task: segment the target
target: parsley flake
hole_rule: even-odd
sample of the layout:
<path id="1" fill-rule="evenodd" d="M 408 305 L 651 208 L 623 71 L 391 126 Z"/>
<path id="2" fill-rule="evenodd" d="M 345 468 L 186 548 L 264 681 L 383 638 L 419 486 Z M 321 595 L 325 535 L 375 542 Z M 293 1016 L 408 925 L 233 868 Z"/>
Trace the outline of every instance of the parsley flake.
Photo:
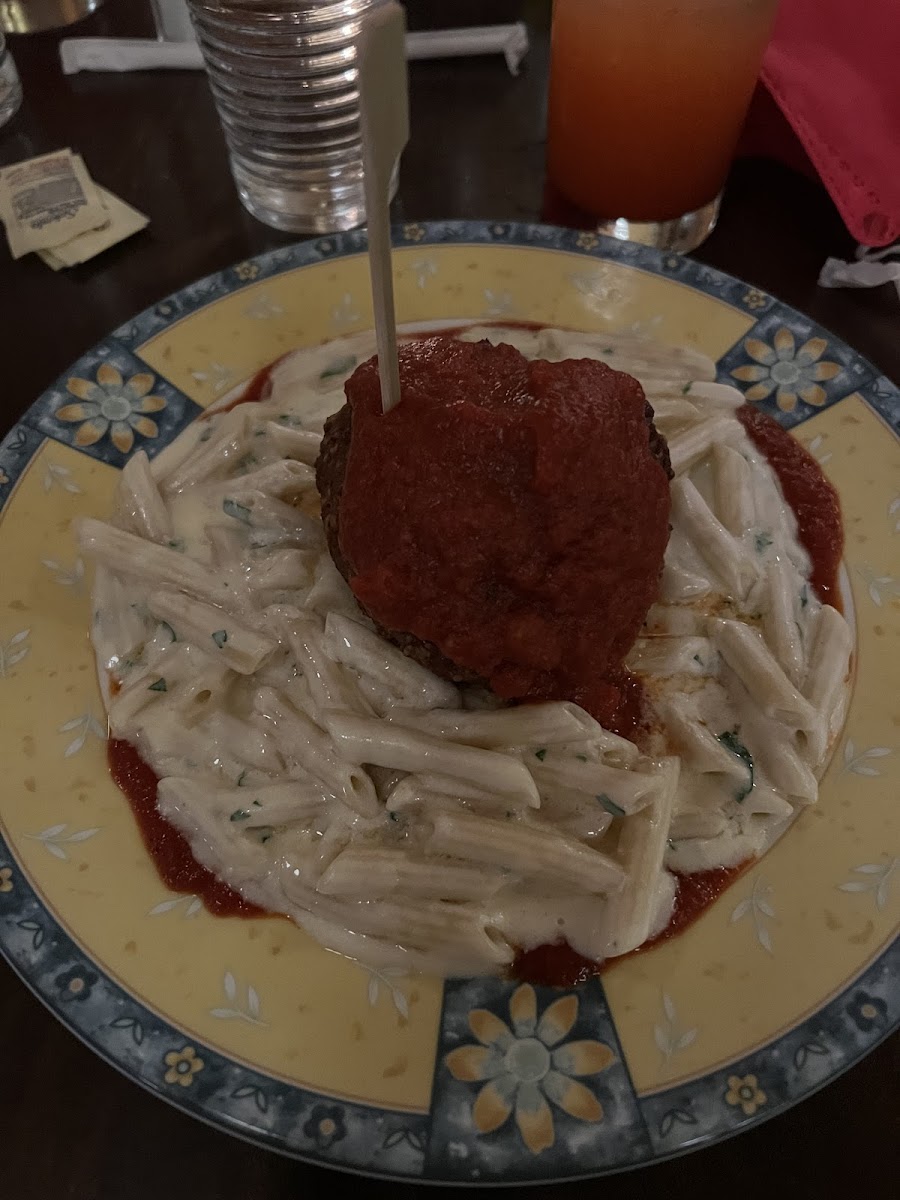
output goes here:
<path id="1" fill-rule="evenodd" d="M 596 796 L 597 800 L 604 809 L 613 816 L 618 817 L 625 817 L 625 810 L 617 804 L 605 793 L 601 793 Z"/>
<path id="2" fill-rule="evenodd" d="M 319 377 L 320 381 L 322 381 L 349 373 L 357 363 L 356 357 L 352 355 L 336 360 L 322 371 Z"/>
<path id="3" fill-rule="evenodd" d="M 236 822 L 246 820 L 250 817 L 249 811 L 244 809 L 236 809 L 230 816 L 230 822 Z"/>
<path id="4" fill-rule="evenodd" d="M 232 498 L 227 498 L 223 500 L 222 508 L 225 514 L 246 524 L 250 524 L 250 509 Z"/>
<path id="5" fill-rule="evenodd" d="M 211 635 L 212 639 L 219 649 L 223 648 L 228 639 L 227 629 L 222 629 L 214 632 Z"/>
<path id="6" fill-rule="evenodd" d="M 534 752 L 535 757 L 540 761 L 543 762 L 546 756 L 547 752 L 547 748 L 540 748 Z"/>
<path id="7" fill-rule="evenodd" d="M 167 684 L 165 678 L 161 677 L 149 686 L 148 690 L 155 692 L 163 693 L 167 692 Z"/>
<path id="8" fill-rule="evenodd" d="M 737 731 L 726 731 L 718 736 L 717 740 L 730 752 L 743 762 L 746 766 L 748 771 L 748 781 L 746 785 L 738 788 L 734 798 L 738 803 L 742 802 L 753 789 L 755 784 L 755 771 L 753 758 L 749 751 L 737 736 Z"/>

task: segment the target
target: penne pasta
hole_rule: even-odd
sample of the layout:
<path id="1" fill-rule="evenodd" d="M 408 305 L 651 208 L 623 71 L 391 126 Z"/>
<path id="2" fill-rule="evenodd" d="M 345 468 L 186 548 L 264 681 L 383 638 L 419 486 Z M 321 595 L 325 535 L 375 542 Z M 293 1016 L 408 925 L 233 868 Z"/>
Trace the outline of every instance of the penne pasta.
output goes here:
<path id="1" fill-rule="evenodd" d="M 442 740 L 393 724 L 388 725 L 373 718 L 365 718 L 331 713 L 326 716 L 326 724 L 339 754 L 348 762 L 358 765 L 367 763 L 414 772 L 425 770 L 479 784 L 501 795 L 524 799 L 534 807 L 539 806 L 539 795 L 533 779 L 523 764 L 505 755 L 475 747 L 448 744 Z"/>
<path id="2" fill-rule="evenodd" d="M 598 359 L 641 380 L 672 457 L 672 525 L 657 596 L 624 664 L 637 679 L 641 724 L 633 739 L 611 732 L 569 699 L 506 704 L 484 686 L 455 686 L 403 654 L 364 613 L 328 553 L 314 480 L 325 418 L 343 402 L 343 380 L 375 351 L 371 334 L 353 335 L 280 359 L 261 398 L 204 415 L 152 460 L 134 452 L 120 474 L 114 520 L 77 522 L 80 551 L 95 562 L 92 623 L 111 735 L 131 741 L 159 778 L 157 809 L 187 840 L 197 861 L 252 903 L 289 917 L 324 946 L 381 970 L 465 975 L 504 972 L 520 950 L 565 938 L 575 952 L 596 960 L 627 953 L 665 929 L 675 904 L 677 874 L 735 865 L 761 852 L 818 793 L 818 780 L 846 709 L 852 632 L 838 611 L 820 602 L 811 585 L 813 566 L 774 471 L 738 420 L 743 394 L 715 380 L 716 364 L 692 348 L 669 347 L 627 331 L 607 333 L 487 326 L 463 331 L 463 338 L 513 342 L 529 357 Z"/>
<path id="3" fill-rule="evenodd" d="M 232 669 L 243 675 L 252 675 L 276 648 L 276 642 L 241 624 L 223 610 L 194 600 L 172 589 L 160 589 L 149 594 L 148 607 L 155 616 L 169 623 L 179 636 L 190 641 L 212 657 L 219 658 Z"/>
<path id="4" fill-rule="evenodd" d="M 732 596 L 738 599 L 745 597 L 758 575 L 758 568 L 745 549 L 716 518 L 691 480 L 681 477 L 672 482 L 673 517 L 677 525 L 689 538 Z"/>
<path id="5" fill-rule="evenodd" d="M 164 542 L 173 536 L 173 527 L 171 514 L 163 501 L 152 473 L 146 453 L 142 449 L 131 456 L 123 469 L 120 477 L 117 500 L 118 512 L 123 515 L 129 528 L 141 536 L 155 542 Z"/>
<path id="6" fill-rule="evenodd" d="M 561 882 L 595 894 L 614 891 L 622 886 L 625 876 L 624 870 L 616 861 L 576 840 L 562 836 L 548 827 L 538 828 L 524 824 L 459 813 L 437 812 L 434 818 L 434 830 L 428 846 L 433 851 L 516 872 L 523 876 L 531 874 L 557 879 Z"/>
<path id="7" fill-rule="evenodd" d="M 750 465 L 742 454 L 729 445 L 716 441 L 712 456 L 715 490 L 715 513 L 725 529 L 738 539 L 756 524 L 756 513 L 753 491 L 753 477 Z"/>

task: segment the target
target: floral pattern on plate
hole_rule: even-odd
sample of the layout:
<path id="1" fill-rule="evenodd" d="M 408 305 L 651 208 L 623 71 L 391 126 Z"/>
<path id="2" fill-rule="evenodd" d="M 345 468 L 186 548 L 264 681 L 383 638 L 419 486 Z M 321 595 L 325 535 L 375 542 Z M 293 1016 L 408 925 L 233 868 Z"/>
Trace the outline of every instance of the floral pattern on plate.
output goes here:
<path id="1" fill-rule="evenodd" d="M 35 403 L 25 416 L 23 424 L 112 465 L 122 466 L 134 449 L 143 448 L 151 458 L 199 414 L 201 408 L 157 373 L 148 371 L 147 365 L 111 337 L 82 358 Z"/>

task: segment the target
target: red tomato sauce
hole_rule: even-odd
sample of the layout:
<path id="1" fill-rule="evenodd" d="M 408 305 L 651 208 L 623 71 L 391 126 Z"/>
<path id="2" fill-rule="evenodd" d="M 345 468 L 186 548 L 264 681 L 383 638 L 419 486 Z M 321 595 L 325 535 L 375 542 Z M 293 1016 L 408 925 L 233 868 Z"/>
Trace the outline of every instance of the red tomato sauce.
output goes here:
<path id="1" fill-rule="evenodd" d="M 199 418 L 201 420 L 227 412 L 244 403 L 256 403 L 268 398 L 271 391 L 271 375 L 277 365 L 282 361 L 283 355 L 256 373 L 248 382 L 242 391 L 225 404 L 219 405 L 202 413 Z"/>
<path id="2" fill-rule="evenodd" d="M 122 739 L 110 739 L 108 743 L 108 760 L 112 778 L 129 802 L 146 848 L 151 857 L 164 884 L 173 891 L 197 895 L 210 912 L 219 916 L 255 917 L 269 915 L 266 911 L 246 901 L 233 889 L 196 861 L 187 840 L 172 824 L 161 815 L 157 807 L 157 775 L 141 758 L 135 747 Z"/>
<path id="3" fill-rule="evenodd" d="M 843 547 L 843 532 L 839 499 L 836 490 L 825 477 L 819 464 L 800 443 L 771 417 L 752 405 L 743 405 L 736 414 L 754 444 L 766 457 L 777 476 L 786 500 L 796 515 L 799 539 L 812 559 L 811 586 L 820 601 L 841 608 L 838 577 Z"/>
<path id="4" fill-rule="evenodd" d="M 350 587 L 378 623 L 437 645 L 447 658 L 487 679 L 497 695 L 514 700 L 570 699 L 582 705 L 607 727 L 623 732 L 634 729 L 637 685 L 629 681 L 621 664 L 655 598 L 669 532 L 669 489 L 666 471 L 652 454 L 643 393 L 638 382 L 595 361 L 529 362 L 515 348 L 437 338 L 406 343 L 400 350 L 402 402 L 383 415 L 375 359 L 361 365 L 345 386 L 354 419 L 340 512 L 341 551 L 351 567 Z"/>

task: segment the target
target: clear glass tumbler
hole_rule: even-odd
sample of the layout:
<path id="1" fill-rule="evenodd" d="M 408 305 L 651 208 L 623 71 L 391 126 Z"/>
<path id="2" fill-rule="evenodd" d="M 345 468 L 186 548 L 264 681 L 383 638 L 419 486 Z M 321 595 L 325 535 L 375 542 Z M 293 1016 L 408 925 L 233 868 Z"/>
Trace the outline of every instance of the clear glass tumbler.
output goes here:
<path id="1" fill-rule="evenodd" d="M 11 56 L 2 31 L 0 31 L 0 128 L 13 117 L 20 107 L 22 100 L 22 90 L 17 70 Z"/>
<path id="2" fill-rule="evenodd" d="M 779 0 L 554 0 L 548 127 L 548 180 L 566 201 L 597 218 L 598 231 L 670 250 L 688 251 L 700 244 L 716 224 L 720 195 L 750 101 Z"/>
<path id="3" fill-rule="evenodd" d="M 326 233 L 353 228 L 365 222 L 362 155 L 355 44 L 362 17 L 382 0 L 189 0 L 189 7 L 229 151 L 232 172 L 243 204 L 257 218 L 272 227 L 302 233 Z"/>

